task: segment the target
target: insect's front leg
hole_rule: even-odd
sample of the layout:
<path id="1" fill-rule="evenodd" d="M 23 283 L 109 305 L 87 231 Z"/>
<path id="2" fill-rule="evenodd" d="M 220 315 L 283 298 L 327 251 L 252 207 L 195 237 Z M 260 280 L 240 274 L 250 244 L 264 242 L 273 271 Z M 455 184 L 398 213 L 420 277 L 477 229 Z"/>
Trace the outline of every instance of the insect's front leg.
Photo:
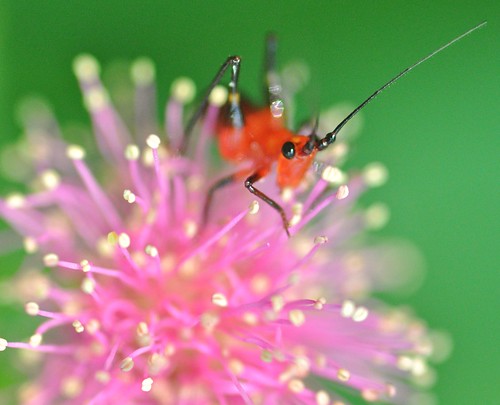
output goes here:
<path id="1" fill-rule="evenodd" d="M 273 208 L 280 214 L 282 221 L 284 229 L 288 237 L 290 237 L 290 233 L 288 229 L 289 225 L 284 209 L 275 201 L 261 191 L 254 187 L 254 183 L 261 179 L 267 174 L 268 170 L 258 170 L 248 177 L 245 181 L 245 187 L 253 194 L 265 202 Z"/>
<path id="2" fill-rule="evenodd" d="M 200 118 L 207 106 L 209 101 L 209 97 L 214 88 L 219 84 L 228 68 L 231 67 L 231 76 L 229 84 L 229 93 L 228 97 L 229 111 L 228 117 L 232 126 L 236 128 L 241 128 L 244 124 L 243 116 L 240 105 L 240 95 L 238 89 L 238 81 L 241 62 L 241 58 L 238 56 L 230 56 L 222 65 L 208 87 L 199 106 L 189 120 L 185 128 L 180 152 L 184 153 L 187 148 L 189 139 L 199 118 Z"/>

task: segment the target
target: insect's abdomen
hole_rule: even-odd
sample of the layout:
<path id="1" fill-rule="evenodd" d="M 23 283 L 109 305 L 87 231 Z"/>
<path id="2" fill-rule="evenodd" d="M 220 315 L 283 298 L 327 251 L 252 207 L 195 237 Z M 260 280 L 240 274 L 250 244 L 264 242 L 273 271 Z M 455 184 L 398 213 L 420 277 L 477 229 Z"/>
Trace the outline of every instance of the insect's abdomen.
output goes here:
<path id="1" fill-rule="evenodd" d="M 219 124 L 217 134 L 220 152 L 224 159 L 234 162 L 249 161 L 253 162 L 257 165 L 269 165 L 277 160 L 281 152 L 282 145 L 294 135 L 283 126 L 283 118 L 274 118 L 267 107 L 262 109 L 245 112 L 245 120 L 243 128 L 235 128 L 225 123 Z"/>

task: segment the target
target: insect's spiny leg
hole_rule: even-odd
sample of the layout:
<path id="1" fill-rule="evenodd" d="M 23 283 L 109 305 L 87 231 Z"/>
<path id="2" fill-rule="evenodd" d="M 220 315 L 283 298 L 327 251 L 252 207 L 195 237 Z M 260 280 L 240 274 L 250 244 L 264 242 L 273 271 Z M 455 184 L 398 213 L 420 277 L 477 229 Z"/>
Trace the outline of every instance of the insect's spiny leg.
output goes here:
<path id="1" fill-rule="evenodd" d="M 244 124 L 243 114 L 240 105 L 240 94 L 238 90 L 238 82 L 240 66 L 241 59 L 239 57 L 235 56 L 232 61 L 231 68 L 231 79 L 229 85 L 230 91 L 228 96 L 229 112 L 229 119 L 232 127 L 237 128 L 242 128 Z"/>
<path id="2" fill-rule="evenodd" d="M 212 205 L 214 195 L 216 191 L 234 182 L 236 179 L 237 174 L 232 174 L 222 178 L 215 182 L 208 190 L 206 199 L 204 205 L 202 216 L 202 225 L 204 226 L 207 222 L 211 205 Z"/>
<path id="3" fill-rule="evenodd" d="M 290 233 L 288 229 L 289 223 L 287 219 L 286 215 L 282 207 L 276 202 L 258 189 L 254 187 L 254 183 L 261 179 L 267 172 L 258 171 L 249 176 L 245 181 L 245 186 L 250 192 L 258 197 L 269 205 L 273 208 L 280 214 L 283 224 L 283 226 L 288 237 L 291 237 Z"/>
<path id="4" fill-rule="evenodd" d="M 241 58 L 238 56 L 230 56 L 222 65 L 207 89 L 199 106 L 189 120 L 184 130 L 184 135 L 180 149 L 180 154 L 185 153 L 188 145 L 188 141 L 198 120 L 205 110 L 208 104 L 210 95 L 213 89 L 219 84 L 227 69 L 231 66 L 231 80 L 229 85 L 231 90 L 229 95 L 230 111 L 235 114 L 231 118 L 233 125 L 239 127 L 243 126 L 243 118 L 239 104 L 238 81 Z"/>

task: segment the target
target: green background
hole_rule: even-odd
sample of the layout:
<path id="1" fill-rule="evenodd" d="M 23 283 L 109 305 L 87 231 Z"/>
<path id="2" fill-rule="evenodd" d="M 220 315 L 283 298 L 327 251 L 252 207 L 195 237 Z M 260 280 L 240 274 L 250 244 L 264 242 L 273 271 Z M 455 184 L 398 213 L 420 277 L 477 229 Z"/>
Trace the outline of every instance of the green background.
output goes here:
<path id="1" fill-rule="evenodd" d="M 390 169 L 390 181 L 385 187 L 372 191 L 370 199 L 385 201 L 391 208 L 391 221 L 381 234 L 408 238 L 420 248 L 427 260 L 427 278 L 421 289 L 410 297 L 392 299 L 396 302 L 408 302 L 431 326 L 452 332 L 455 350 L 449 361 L 438 367 L 439 379 L 436 390 L 441 404 L 491 404 L 500 402 L 498 263 L 499 203 L 500 109 L 500 6 L 498 1 L 310 1 L 187 2 L 143 1 L 35 1 L 3 0 L 0 4 L 0 139 L 2 145 L 16 139 L 21 131 L 14 120 L 14 104 L 24 96 L 35 93 L 49 98 L 62 122 L 87 120 L 71 68 L 73 56 L 84 51 L 94 54 L 104 65 L 115 60 L 147 55 L 156 61 L 160 88 L 160 100 L 165 100 L 170 82 L 179 75 L 190 75 L 200 87 L 207 83 L 223 60 L 230 54 L 239 54 L 243 59 L 241 84 L 245 92 L 257 97 L 261 89 L 259 81 L 264 34 L 272 29 L 280 39 L 279 61 L 301 59 L 310 65 L 312 77 L 306 100 L 312 101 L 303 115 L 311 114 L 319 106 L 325 107 L 343 100 L 359 102 L 395 73 L 455 36 L 483 20 L 488 20 L 489 25 L 426 63 L 390 89 L 364 111 L 365 129 L 356 144 L 354 164 L 362 165 L 373 160 L 383 161 Z M 31 329 L 21 311 L 2 306 L 0 322 L 0 335 L 26 337 Z M 21 261 L 18 255 L 0 258 L 1 278 L 11 274 Z M 0 359 L 1 385 L 8 385 L 17 375 L 5 365 L 5 352 Z M 8 186 L 0 182 L 3 194 Z"/>

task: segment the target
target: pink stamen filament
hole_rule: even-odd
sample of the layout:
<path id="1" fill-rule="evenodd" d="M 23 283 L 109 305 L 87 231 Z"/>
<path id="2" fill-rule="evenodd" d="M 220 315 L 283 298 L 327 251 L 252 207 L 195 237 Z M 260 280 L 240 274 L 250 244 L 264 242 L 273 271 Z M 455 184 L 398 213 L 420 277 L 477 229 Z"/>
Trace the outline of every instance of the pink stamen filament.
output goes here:
<path id="1" fill-rule="evenodd" d="M 135 112 L 136 132 L 137 136 L 144 136 L 144 134 L 158 133 L 156 121 L 155 113 L 157 111 L 156 98 L 156 88 L 154 83 L 148 83 L 146 84 L 137 84 L 135 87 Z"/>
<path id="2" fill-rule="evenodd" d="M 176 268 L 176 271 L 188 260 L 207 249 L 217 242 L 227 233 L 239 223 L 248 213 L 248 209 L 246 209 L 238 214 L 230 221 L 218 231 L 192 251 L 191 251 L 189 255 L 179 262 Z"/>
<path id="3" fill-rule="evenodd" d="M 78 159 L 72 159 L 76 169 L 94 201 L 101 212 L 104 219 L 112 229 L 118 230 L 121 229 L 122 224 L 118 214 L 114 207 L 100 186 L 97 182 L 84 162 Z"/>
<path id="4" fill-rule="evenodd" d="M 115 278 L 120 280 L 126 284 L 133 287 L 137 287 L 137 280 L 128 276 L 120 271 L 113 269 L 109 269 L 89 264 L 89 268 L 88 272 L 99 274 Z M 65 261 L 60 260 L 57 264 L 59 267 L 83 272 L 81 264 Z"/>
<path id="5" fill-rule="evenodd" d="M 41 214 L 35 211 L 24 209 L 26 208 L 15 209 L 9 208 L 4 201 L 0 200 L 0 213 L 1 217 L 8 221 L 21 235 L 40 235 L 46 232 L 46 229 L 44 225 L 45 219 Z"/>
<path id="6" fill-rule="evenodd" d="M 128 165 L 130 174 L 134 188 L 136 188 L 138 192 L 146 203 L 146 205 L 149 209 L 151 197 L 147 187 L 143 180 L 143 176 L 139 172 L 139 168 L 137 160 L 133 159 L 128 159 Z"/>
<path id="7" fill-rule="evenodd" d="M 117 343 L 112 346 L 107 358 L 106 359 L 104 367 L 104 370 L 109 371 L 116 356 L 117 350 L 118 352 L 119 344 Z"/>
<path id="8" fill-rule="evenodd" d="M 97 109 L 90 109 L 91 118 L 95 128 L 95 133 L 102 136 L 96 136 L 103 156 L 111 155 L 120 163 L 122 156 L 121 152 L 123 149 L 124 145 L 130 141 L 130 135 L 126 127 L 110 103 L 106 100 L 105 103 Z M 97 91 L 103 94 L 107 94 L 99 78 L 93 77 L 80 80 L 80 85 L 84 94 L 87 95 L 92 91 Z M 102 139 L 108 148 L 103 149 Z M 105 149 L 109 149 L 108 153 Z"/>
<path id="9" fill-rule="evenodd" d="M 8 342 L 7 347 L 12 348 L 24 349 L 29 350 L 46 353 L 63 354 L 74 354 L 79 348 L 79 346 L 65 345 L 67 346 L 48 345 L 44 345 L 32 346 L 31 344 L 22 342 Z"/>
<path id="10" fill-rule="evenodd" d="M 324 191 L 327 188 L 328 184 L 325 180 L 321 179 L 314 185 L 314 186 L 310 193 L 309 194 L 304 204 L 303 208 L 304 212 L 308 211 L 310 207 L 316 200 Z"/>
<path id="11" fill-rule="evenodd" d="M 220 108 L 214 105 L 209 104 L 205 116 L 202 127 L 200 131 L 200 134 L 196 143 L 195 161 L 200 162 L 205 162 L 206 160 L 204 155 L 207 150 L 207 143 L 210 137 L 213 132 L 219 113 Z"/>
<path id="12" fill-rule="evenodd" d="M 63 325 L 72 323 L 75 319 L 76 318 L 73 318 L 61 316 L 61 317 L 54 319 L 52 319 L 43 323 L 36 329 L 36 333 L 43 335 L 45 333 L 49 330 Z"/>
<path id="13" fill-rule="evenodd" d="M 182 119 L 183 115 L 183 108 L 182 104 L 177 101 L 173 98 L 170 98 L 167 103 L 166 107 L 165 116 L 165 126 L 171 145 L 178 149 L 183 133 Z"/>

